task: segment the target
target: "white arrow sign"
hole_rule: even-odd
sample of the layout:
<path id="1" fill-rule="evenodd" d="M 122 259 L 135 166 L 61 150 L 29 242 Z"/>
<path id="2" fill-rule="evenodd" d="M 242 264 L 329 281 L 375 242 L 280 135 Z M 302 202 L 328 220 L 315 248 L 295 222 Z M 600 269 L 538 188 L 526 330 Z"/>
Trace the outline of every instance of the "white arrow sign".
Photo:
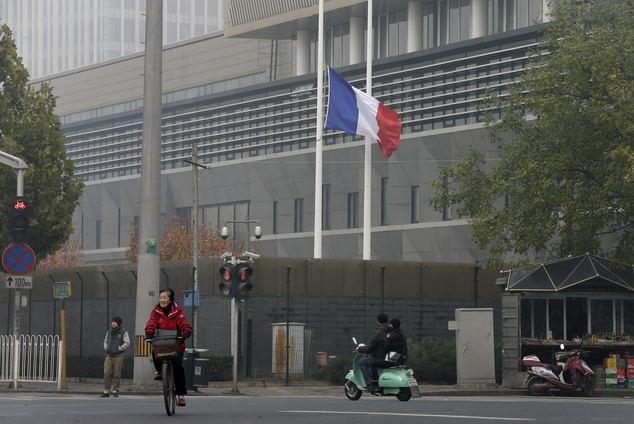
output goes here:
<path id="1" fill-rule="evenodd" d="M 32 289 L 32 276 L 7 275 L 6 278 L 6 288 L 17 289 Z"/>

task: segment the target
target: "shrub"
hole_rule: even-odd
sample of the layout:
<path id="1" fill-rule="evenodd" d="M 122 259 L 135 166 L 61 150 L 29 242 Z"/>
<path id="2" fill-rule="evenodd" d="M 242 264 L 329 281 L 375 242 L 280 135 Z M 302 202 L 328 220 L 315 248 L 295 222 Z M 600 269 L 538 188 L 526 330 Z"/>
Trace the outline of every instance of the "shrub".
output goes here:
<path id="1" fill-rule="evenodd" d="M 317 379 L 322 379 L 327 381 L 334 385 L 343 385 L 345 381 L 345 377 L 352 368 L 353 360 L 353 356 L 341 356 L 334 358 L 330 358 L 325 366 L 311 372 L 310 377 Z"/>
<path id="2" fill-rule="evenodd" d="M 457 380 L 456 363 L 456 349 L 454 340 L 443 338 L 424 337 L 419 343 L 414 343 L 408 339 L 408 366 L 414 370 L 414 376 L 418 382 L 426 382 L 434 384 L 455 384 Z"/>
<path id="3" fill-rule="evenodd" d="M 95 354 L 84 354 L 81 358 L 81 365 L 79 355 L 73 354 L 66 354 L 66 376 L 76 378 L 104 378 L 104 366 L 105 354 L 101 355 Z M 122 379 L 132 379 L 133 377 L 134 357 L 126 355 L 124 358 L 124 362 L 122 370 Z M 80 373 L 80 367 L 81 369 L 81 376 Z"/>
<path id="4" fill-rule="evenodd" d="M 228 381 L 233 379 L 233 355 L 202 355 L 199 357 L 211 360 L 210 361 L 210 366 L 209 381 Z"/>

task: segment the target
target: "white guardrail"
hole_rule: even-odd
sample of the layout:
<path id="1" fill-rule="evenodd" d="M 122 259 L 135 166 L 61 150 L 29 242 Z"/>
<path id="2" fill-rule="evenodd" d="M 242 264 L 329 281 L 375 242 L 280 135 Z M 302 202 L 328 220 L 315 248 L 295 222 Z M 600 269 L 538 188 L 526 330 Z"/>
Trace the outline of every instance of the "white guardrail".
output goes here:
<path id="1" fill-rule="evenodd" d="M 61 391 L 62 375 L 62 342 L 58 336 L 46 335 L 0 335 L 0 382 L 13 382 L 13 388 L 18 389 L 20 382 L 34 382 L 57 383 L 57 388 Z"/>

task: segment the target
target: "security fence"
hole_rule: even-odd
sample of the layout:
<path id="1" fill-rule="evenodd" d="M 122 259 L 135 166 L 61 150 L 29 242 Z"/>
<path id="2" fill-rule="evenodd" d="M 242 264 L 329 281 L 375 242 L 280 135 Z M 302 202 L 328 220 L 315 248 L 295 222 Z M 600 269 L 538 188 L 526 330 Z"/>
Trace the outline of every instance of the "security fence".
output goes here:
<path id="1" fill-rule="evenodd" d="M 288 364 L 291 374 L 306 374 L 335 356 L 351 355 L 353 337 L 362 342 L 373 332 L 377 313 L 384 311 L 390 318 L 398 317 L 408 338 L 416 342 L 426 336 L 454 338 L 447 321 L 454 321 L 457 308 L 486 307 L 494 309 L 496 339 L 501 340 L 501 289 L 495 285 L 497 270 L 480 269 L 473 264 L 284 258 L 261 258 L 253 264 L 253 291 L 245 301 L 239 303 L 238 326 L 239 374 L 251 376 L 285 373 Z M 121 316 L 132 341 L 143 334 L 143 328 L 135 328 L 137 264 L 114 265 L 46 270 L 33 272 L 33 289 L 20 291 L 28 300 L 28 306 L 20 311 L 20 333 L 52 335 L 61 335 L 61 302 L 53 299 L 53 282 L 70 281 L 72 295 L 65 303 L 66 351 L 81 358 L 85 354 L 103 354 L 103 339 L 113 315 Z M 197 337 L 199 349 L 206 349 L 208 354 L 232 354 L 232 302 L 221 295 L 219 291 L 221 259 L 202 259 L 198 261 L 199 295 Z M 193 308 L 184 298 L 184 292 L 193 289 L 191 261 L 162 262 L 158 288 L 172 287 L 190 322 Z M 0 317 L 0 330 L 6 326 L 6 334 L 12 333 L 13 295 L 9 289 L 0 288 L 0 300 L 8 314 Z M 125 354 L 135 355 L 132 346 Z"/>

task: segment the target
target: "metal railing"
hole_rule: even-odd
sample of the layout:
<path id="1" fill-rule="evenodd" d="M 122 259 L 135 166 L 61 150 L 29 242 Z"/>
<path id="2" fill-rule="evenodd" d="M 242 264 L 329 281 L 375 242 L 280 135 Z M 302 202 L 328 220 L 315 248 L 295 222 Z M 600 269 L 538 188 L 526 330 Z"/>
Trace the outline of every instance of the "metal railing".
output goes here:
<path id="1" fill-rule="evenodd" d="M 62 342 L 58 336 L 46 335 L 0 335 L 0 381 L 13 383 L 13 388 L 19 388 L 19 382 L 42 382 L 57 383 L 58 390 L 61 389 L 62 375 Z"/>

